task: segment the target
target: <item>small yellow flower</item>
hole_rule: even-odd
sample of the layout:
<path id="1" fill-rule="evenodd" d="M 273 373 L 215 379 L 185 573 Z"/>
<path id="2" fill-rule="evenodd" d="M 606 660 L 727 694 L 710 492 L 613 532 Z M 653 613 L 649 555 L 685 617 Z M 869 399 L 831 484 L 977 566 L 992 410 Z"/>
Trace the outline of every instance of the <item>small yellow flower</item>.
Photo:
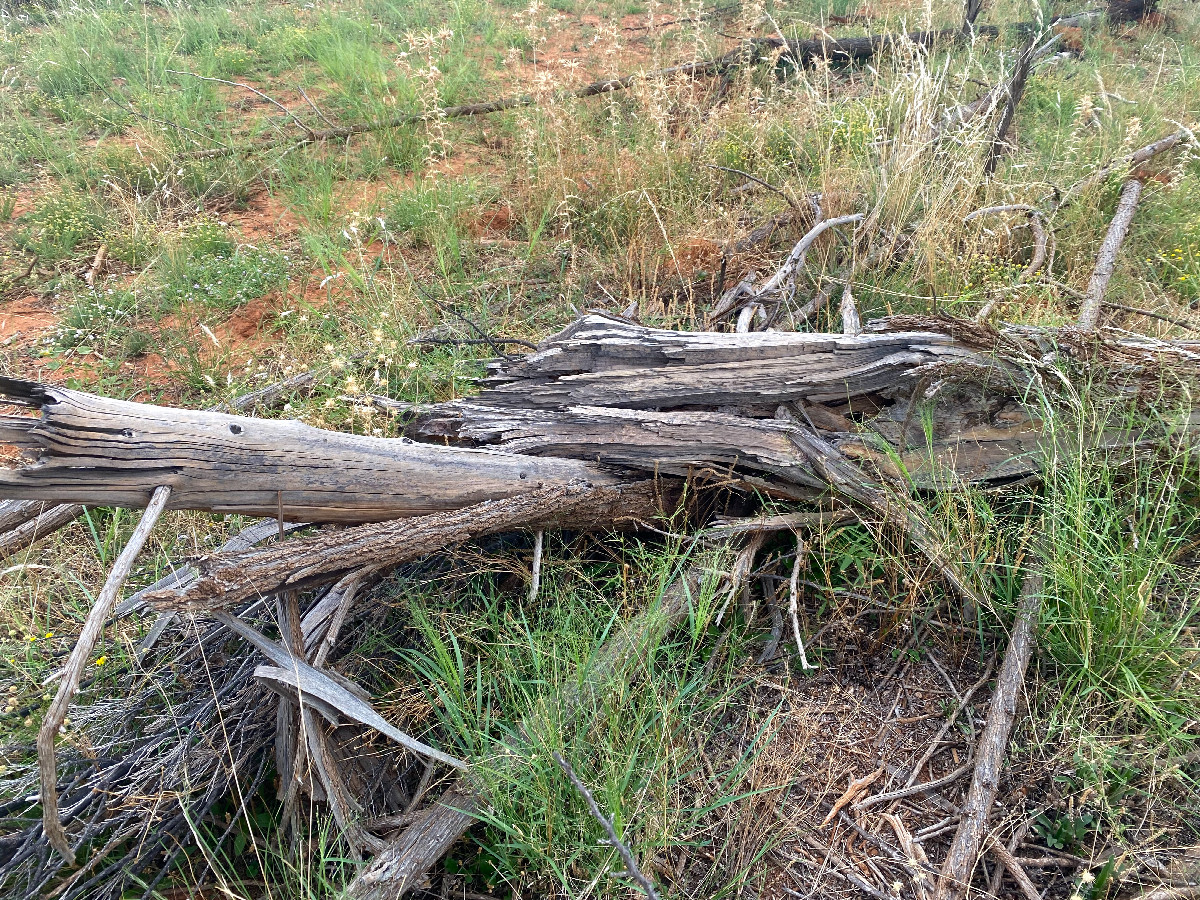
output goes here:
<path id="1" fill-rule="evenodd" d="M 45 639 L 49 639 L 53 638 L 54 634 L 53 632 L 47 632 L 45 637 L 47 638 Z"/>
<path id="2" fill-rule="evenodd" d="M 95 664 L 98 666 L 103 666 L 107 660 L 106 656 L 102 655 L 96 659 Z"/>

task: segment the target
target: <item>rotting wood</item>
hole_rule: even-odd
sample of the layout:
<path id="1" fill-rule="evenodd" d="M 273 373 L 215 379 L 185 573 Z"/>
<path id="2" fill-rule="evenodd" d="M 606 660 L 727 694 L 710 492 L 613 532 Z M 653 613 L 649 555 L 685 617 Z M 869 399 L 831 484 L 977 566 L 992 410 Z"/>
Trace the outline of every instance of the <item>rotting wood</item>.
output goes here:
<path id="1" fill-rule="evenodd" d="M 1013 419 L 1037 362 L 1050 342 L 1073 352 L 1073 332 L 1000 332 L 959 322 L 896 318 L 872 325 L 858 337 L 830 334 L 672 332 L 590 314 L 541 344 L 535 354 L 494 364 L 479 397 L 420 410 L 405 430 L 426 439 L 474 444 L 468 449 L 332 433 L 303 425 L 126 403 L 24 382 L 0 382 L 11 398 L 44 407 L 42 420 L 17 415 L 0 419 L 0 437 L 42 457 L 37 464 L 0 472 L 0 495 L 142 506 L 159 479 L 173 486 L 172 507 L 272 515 L 303 521 L 356 523 L 452 509 L 570 483 L 612 488 L 639 479 L 593 461 L 680 476 L 700 471 L 792 498 L 810 497 L 829 481 L 804 451 L 796 452 L 795 428 L 770 422 L 781 404 L 806 404 L 814 422 L 849 421 L 832 407 L 872 409 L 871 429 L 891 441 L 903 467 L 859 434 L 829 434 L 827 442 L 858 465 L 921 484 L 943 471 L 964 485 L 1024 477 L 1039 470 L 1041 435 L 1029 412 Z M 1195 347 L 1184 343 L 1121 341 L 1091 349 L 1108 375 L 1147 379 L 1156 370 L 1183 380 L 1197 375 Z M 911 415 L 913 387 L 968 377 L 991 388 L 935 408 L 933 454 Z"/>
<path id="2" fill-rule="evenodd" d="M 66 665 L 55 696 L 44 717 L 38 733 L 37 746 L 40 774 L 43 827 L 48 842 L 71 865 L 75 865 L 75 852 L 71 847 L 59 817 L 55 751 L 55 740 L 64 721 L 71 701 L 80 682 L 84 667 L 102 632 L 106 621 L 133 566 L 152 529 L 168 502 L 172 489 L 164 486 L 156 488 L 138 525 L 118 557 L 86 619 Z"/>
<path id="3" fill-rule="evenodd" d="M 842 334 L 770 332 L 739 335 L 715 332 L 683 332 L 655 329 L 600 315 L 587 315 L 539 345 L 539 351 L 524 358 L 496 363 L 483 383 L 486 390 L 471 402 L 487 405 L 566 409 L 575 406 L 620 406 L 630 409 L 683 409 L 707 406 L 760 408 L 769 417 L 780 403 L 802 400 L 813 402 L 839 402 L 887 388 L 916 366 L 954 361 L 985 363 L 986 354 L 947 334 L 930 331 L 879 331 L 850 338 Z"/>
<path id="4" fill-rule="evenodd" d="M 20 550 L 29 548 L 39 540 L 69 524 L 84 511 L 83 504 L 56 504 L 33 501 L 10 500 L 0 503 L 0 561 Z M 213 407 L 212 412 L 260 412 L 273 406 L 282 398 L 315 382 L 317 372 L 311 369 Z M 25 524 L 32 516 L 24 515 L 25 509 L 38 507 L 37 524 Z"/>
<path id="5" fill-rule="evenodd" d="M 1026 575 L 1016 620 L 991 702 L 986 724 L 975 753 L 975 770 L 967 798 L 961 809 L 961 819 L 953 842 L 941 869 L 934 900 L 959 900 L 966 895 L 986 832 L 986 824 L 999 784 L 1001 768 L 1018 705 L 1018 696 L 1023 686 L 1025 672 L 1033 649 L 1042 602 L 1043 578 L 1039 570 Z"/>

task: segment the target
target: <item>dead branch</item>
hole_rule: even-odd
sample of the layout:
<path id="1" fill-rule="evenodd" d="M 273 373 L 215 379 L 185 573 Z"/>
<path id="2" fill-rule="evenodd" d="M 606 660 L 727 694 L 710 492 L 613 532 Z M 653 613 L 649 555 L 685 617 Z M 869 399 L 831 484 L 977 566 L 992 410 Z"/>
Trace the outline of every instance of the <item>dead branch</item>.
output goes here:
<path id="1" fill-rule="evenodd" d="M 466 763 L 422 743 L 401 732 L 381 717 L 359 692 L 349 689 L 345 680 L 310 666 L 296 655 L 262 635 L 235 616 L 215 610 L 212 614 L 216 620 L 253 645 L 278 667 L 263 676 L 294 689 L 301 699 L 301 705 L 310 703 L 334 724 L 339 724 L 338 714 L 374 729 L 416 753 L 458 769 L 467 769 Z"/>
<path id="2" fill-rule="evenodd" d="M 851 282 L 848 277 L 843 287 L 840 310 L 843 334 L 853 337 L 861 334 L 862 329 L 861 322 L 852 292 Z"/>
<path id="3" fill-rule="evenodd" d="M 37 746 L 41 782 L 42 818 L 46 838 L 52 847 L 60 853 L 69 865 L 75 865 L 75 855 L 59 818 L 55 752 L 55 740 L 66 716 L 70 703 L 81 680 L 83 670 L 136 559 L 168 501 L 172 490 L 168 487 L 162 486 L 155 489 L 140 522 L 116 561 L 86 620 L 67 663 L 55 697 L 48 709 L 38 733 Z"/>
<path id="4" fill-rule="evenodd" d="M 663 80 L 678 77 L 696 78 L 723 75 L 736 68 L 754 63 L 763 50 L 780 50 L 800 65 L 808 65 L 817 60 L 848 62 L 861 61 L 906 42 L 929 48 L 940 41 L 956 39 L 960 34 L 955 28 L 941 31 L 924 31 L 898 35 L 880 34 L 849 38 L 824 37 L 800 41 L 787 41 L 777 36 L 754 38 L 719 57 L 682 64 L 643 74 L 633 74 L 591 83 L 559 94 L 557 98 L 586 98 L 618 92 L 644 80 Z M 472 117 L 537 105 L 542 100 L 538 96 L 527 94 L 487 101 L 439 108 L 428 112 L 408 114 L 383 121 L 359 123 L 316 131 L 299 119 L 280 102 L 255 91 L 283 111 L 297 124 L 303 136 L 291 141 L 293 150 L 310 144 L 345 139 L 362 134 L 426 123 L 430 121 Z M 190 154 L 198 158 L 209 158 L 239 151 L 223 146 Z M 240 152 L 260 152 L 277 145 L 279 140 L 242 147 Z M 976 34 L 997 35 L 998 29 L 986 26 L 976 29 Z M 239 83 L 225 83 L 254 90 Z"/>
<path id="5" fill-rule="evenodd" d="M 1005 104 L 990 145 L 983 172 L 988 177 L 993 175 L 1004 148 L 1008 132 L 1027 83 L 1034 57 L 1038 35 L 1033 35 L 1019 57 L 1012 77 L 1004 88 Z M 976 0 L 967 0 L 969 13 L 974 3 L 976 12 L 982 4 Z M 964 24 L 964 30 L 970 28 L 974 21 Z"/>
<path id="6" fill-rule="evenodd" d="M 738 175 L 775 193 L 784 199 L 797 215 L 803 214 L 803 211 L 789 193 L 759 177 L 739 169 L 712 164 L 706 164 L 706 168 L 712 169 Z"/>
<path id="7" fill-rule="evenodd" d="M 729 585 L 725 601 L 715 620 L 716 624 L 720 625 L 728 608 L 737 596 L 745 587 L 747 578 L 753 567 L 755 559 L 765 542 L 766 536 L 766 531 L 754 531 L 749 533 L 749 540 L 736 556 L 729 575 Z"/>
<path id="8" fill-rule="evenodd" d="M 805 650 L 801 635 L 798 619 L 799 585 L 799 577 L 806 551 L 805 543 L 801 538 L 797 537 L 795 558 L 789 581 L 789 614 L 798 651 L 800 663 L 803 670 L 816 670 L 816 666 L 810 665 L 806 657 Z"/>
<path id="9" fill-rule="evenodd" d="M 451 512 L 366 525 L 296 539 L 235 554 L 203 558 L 192 561 L 200 576 L 191 584 L 147 594 L 145 600 L 160 608 L 201 610 L 223 608 L 259 596 L 336 580 L 361 567 L 365 559 L 375 568 L 391 567 L 484 535 L 527 528 L 593 528 L 651 520 L 661 515 L 663 497 L 652 480 L 610 487 L 596 487 L 583 482 L 540 488 L 514 497 L 488 501 Z"/>
<path id="10" fill-rule="evenodd" d="M 1140 178 L 1131 178 L 1124 185 L 1116 211 L 1097 256 L 1095 267 L 1082 303 L 1077 324 L 1080 331 L 1084 333 L 1094 332 L 1098 323 L 1100 310 L 1108 283 L 1114 271 L 1117 256 L 1124 241 L 1142 193 L 1143 183 Z"/>
<path id="11" fill-rule="evenodd" d="M 875 795 L 859 802 L 854 805 L 854 809 L 860 812 L 878 805 L 891 802 L 935 790 L 953 783 L 972 770 L 970 758 L 966 763 L 949 773 L 931 781 L 923 783 L 915 783 L 896 790 Z"/>
<path id="12" fill-rule="evenodd" d="M 633 853 L 616 832 L 611 819 L 605 816 L 596 802 L 591 792 L 574 771 L 569 763 L 556 750 L 551 756 L 564 772 L 575 789 L 584 799 L 591 814 L 601 825 L 608 836 L 608 843 L 618 851 L 626 867 L 625 873 L 617 873 L 614 877 L 627 876 L 634 880 L 650 900 L 658 900 L 658 895 L 652 882 L 642 872 Z"/>
<path id="13" fill-rule="evenodd" d="M 57 531 L 74 521 L 83 511 L 83 506 L 78 504 L 57 504 L 40 502 L 35 500 L 19 501 L 9 501 L 15 504 L 26 504 L 21 510 L 41 510 L 32 517 L 0 533 L 0 561 L 18 552 L 30 549 L 36 542 Z M 15 512 L 16 507 L 10 507 L 10 519 L 18 518 L 20 514 Z"/>
<path id="14" fill-rule="evenodd" d="M 821 823 L 822 827 L 829 825 L 839 814 L 843 808 L 853 802 L 879 778 L 885 770 L 881 767 L 872 773 L 857 779 L 851 779 L 846 790 L 834 803 L 830 811 Z"/>
<path id="15" fill-rule="evenodd" d="M 536 601 L 539 592 L 544 542 L 544 529 L 538 529 L 535 534 L 535 539 L 531 571 L 531 577 L 528 598 L 530 602 Z"/>
<path id="16" fill-rule="evenodd" d="M 992 835 L 988 835 L 989 850 L 1010 874 L 1027 900 L 1041 900 L 1041 892 L 1037 889 L 1020 863 L 1004 845 Z"/>
<path id="17" fill-rule="evenodd" d="M 959 827 L 941 870 L 934 900 L 960 900 L 966 894 L 985 834 L 987 821 L 999 783 L 1001 767 L 1018 705 L 1018 695 L 1023 686 L 1025 671 L 1033 649 L 1042 602 L 1043 577 L 1039 571 L 1026 575 L 1021 601 L 1009 646 L 1006 652 L 995 691 L 992 698 L 986 725 L 975 752 L 975 771 L 967 799 L 963 805 Z"/>
<path id="18" fill-rule="evenodd" d="M 1115 173 L 1130 173 L 1160 154 L 1180 145 L 1193 145 L 1197 142 L 1191 131 L 1185 128 L 1180 129 L 1162 137 L 1130 154 L 1104 166 L 1092 174 L 1076 182 L 1064 191 L 1054 204 L 1053 208 L 1061 207 Z"/>

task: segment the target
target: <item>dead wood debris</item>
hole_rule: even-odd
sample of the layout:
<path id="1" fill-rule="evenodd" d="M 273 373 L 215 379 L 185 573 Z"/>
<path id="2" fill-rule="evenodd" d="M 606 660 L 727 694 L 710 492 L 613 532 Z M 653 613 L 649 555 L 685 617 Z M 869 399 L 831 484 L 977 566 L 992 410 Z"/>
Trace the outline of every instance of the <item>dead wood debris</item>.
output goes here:
<path id="1" fill-rule="evenodd" d="M 582 99 L 622 91 L 644 80 L 667 80 L 678 77 L 697 78 L 724 75 L 732 70 L 756 62 L 764 51 L 781 53 L 800 65 L 809 65 L 819 60 L 849 62 L 869 59 L 877 53 L 907 43 L 929 48 L 940 41 L 959 39 L 961 35 L 957 28 L 940 31 L 922 31 L 905 34 L 879 34 L 848 38 L 823 37 L 806 40 L 787 40 L 778 36 L 752 38 L 719 57 L 686 63 L 643 74 L 633 74 L 591 83 L 563 92 L 560 96 Z M 278 100 L 246 84 L 207 77 L 188 72 L 172 72 L 177 75 L 219 82 L 248 90 L 280 110 L 280 115 L 296 129 L 296 134 L 240 148 L 225 145 L 191 152 L 192 157 L 209 158 L 236 153 L 262 152 L 284 142 L 291 151 L 310 144 L 347 139 L 361 134 L 443 120 L 478 116 L 536 105 L 544 99 L 530 94 L 440 108 L 428 112 L 408 114 L 385 120 L 318 129 L 296 116 L 295 112 Z M 999 33 L 996 27 L 982 26 L 974 30 L 976 34 L 994 36 Z M 318 108 L 317 114 L 328 122 Z"/>
<path id="2" fill-rule="evenodd" d="M 953 900 L 964 897 L 969 889 L 971 878 L 986 832 L 986 825 L 999 784 L 1001 768 L 1024 682 L 1025 671 L 1032 653 L 1042 602 L 1043 581 L 1038 572 L 1026 576 L 1020 607 L 990 707 L 986 726 L 979 743 L 970 793 L 961 811 L 961 820 L 953 843 L 942 866 L 934 900 Z"/>
<path id="3" fill-rule="evenodd" d="M 843 280 L 842 335 L 749 333 L 773 320 L 766 307 L 791 300 L 807 253 L 823 232 L 863 221 L 861 213 L 815 221 L 770 279 L 747 278 L 720 299 L 711 321 L 739 313 L 738 334 L 666 332 L 600 316 L 586 316 L 524 358 L 497 360 L 479 397 L 412 412 L 412 434 L 444 446 L 398 441 L 387 452 L 325 433 L 235 416 L 166 410 L 6 379 L 0 385 L 8 400 L 43 414 L 0 418 L 0 438 L 41 456 L 39 466 L 0 472 L 0 549 L 22 547 L 77 515 L 82 497 L 147 509 L 89 614 L 38 737 L 43 825 L 34 824 L 19 800 L 0 809 L 20 820 L 0 875 L 22 881 L 30 896 L 49 886 L 82 847 L 104 846 L 57 887 L 68 898 L 127 884 L 126 858 L 109 865 L 106 852 L 131 841 L 133 869 L 150 874 L 150 891 L 167 874 L 195 814 L 178 799 L 154 840 L 138 811 L 112 813 L 107 796 L 183 795 L 207 778 L 198 805 L 206 813 L 235 784 L 260 785 L 271 746 L 286 817 L 292 823 L 303 798 L 328 804 L 352 853 L 374 855 L 347 891 L 354 900 L 399 896 L 419 882 L 489 802 L 463 761 L 405 733 L 379 714 L 359 684 L 326 665 L 347 623 L 364 614 L 355 603 L 364 585 L 399 567 L 416 566 L 465 542 L 526 529 L 537 534 L 529 599 L 537 597 L 544 529 L 648 528 L 674 510 L 686 480 L 791 500 L 837 501 L 835 511 L 785 513 L 717 526 L 710 535 L 747 539 L 730 574 L 724 611 L 760 578 L 773 630 L 757 665 L 774 667 L 785 621 L 772 578 L 788 582 L 788 608 L 800 669 L 824 674 L 808 663 L 800 627 L 806 526 L 852 516 L 894 529 L 975 610 L 986 600 L 923 510 L 880 452 L 855 433 L 854 405 L 871 407 L 876 433 L 919 475 L 908 434 L 915 404 L 948 382 L 985 384 L 1013 403 L 1027 388 L 1048 344 L 1070 355 L 1083 345 L 1110 375 L 1153 380 L 1161 366 L 1183 381 L 1200 377 L 1191 348 L 1166 342 L 1100 341 L 1093 336 L 1107 281 L 1141 192 L 1139 174 L 1127 180 L 1075 330 L 990 329 L 986 305 L 977 322 L 896 319 L 862 328 L 851 290 L 853 265 Z M 1042 579 L 1030 575 L 979 744 L 917 781 L 962 713 L 989 677 L 992 665 L 963 695 L 939 666 L 958 704 L 904 776 L 884 759 L 837 798 L 822 825 L 845 826 L 885 855 L 842 853 L 807 834 L 789 859 L 877 898 L 890 898 L 888 878 L 902 872 L 922 900 L 956 900 L 966 895 L 982 851 L 992 854 L 1029 900 L 1037 893 L 1026 870 L 1042 861 L 1015 856 L 1021 827 L 1007 846 L 986 830 L 1037 624 Z M 260 548 L 229 545 L 130 599 L 166 610 L 139 654 L 176 652 L 179 666 L 214 689 L 165 712 L 152 706 L 166 689 L 160 680 L 130 699 L 125 707 L 196 731 L 237 712 L 226 759 L 197 762 L 198 744 L 191 736 L 178 747 L 119 723 L 102 763 L 71 754 L 59 768 L 54 744 L 88 657 L 153 522 L 166 506 L 276 515 L 281 539 L 285 519 L 353 524 Z M 1037 473 L 1041 459 L 1010 433 L 963 430 L 1000 407 L 948 409 L 932 453 L 945 453 L 963 483 L 1007 482 Z M 600 652 L 583 682 L 554 699 L 565 716 L 577 715 L 586 697 L 624 675 L 648 647 L 685 617 L 701 573 L 690 570 Z M 878 37 L 793 43 L 764 38 L 716 59 L 654 73 L 653 78 L 722 72 L 769 48 L 796 58 L 865 58 L 894 40 Z M 1053 238 L 1035 207 L 1009 205 L 971 214 L 1026 213 L 1036 246 L 1021 281 L 1051 266 Z M 797 531 L 789 577 L 753 568 L 769 533 Z M 656 891 L 565 762 L 561 762 L 649 897 Z M 311 372 L 243 398 L 251 409 L 313 383 Z M 264 451 L 311 449 L 309 482 L 304 467 L 261 466 Z M 434 762 L 461 773 L 439 800 L 418 809 L 431 783 Z M 369 742 L 374 731 L 397 743 L 379 760 L 356 759 L 346 742 Z M 1142 149 L 1120 164 L 1134 167 L 1192 137 L 1180 131 Z M 177 445 L 181 430 L 199 445 L 232 446 L 218 467 Z M 1022 55 L 997 136 L 999 145 L 1033 55 L 1033 42 Z M 869 809 L 883 805 L 899 850 L 862 824 Z M 923 844 L 957 829 L 936 880 Z M 918 796 L 939 810 L 939 821 L 917 829 L 905 810 Z M 459 108 L 453 115 L 473 115 L 535 102 L 529 97 Z M 317 133 L 277 103 L 310 142 L 359 132 L 339 128 Z M 225 654 L 231 635 L 246 641 L 271 663 Z M 620 90 L 633 76 L 580 88 L 576 97 Z M 354 494 L 371 461 L 387 484 Z M 298 593 L 333 583 L 302 615 Z M 411 792 L 398 787 L 400 769 L 423 773 Z M 1063 201 L 1106 177 L 1113 165 L 1067 191 Z M 968 773 L 973 779 L 962 803 L 946 799 Z M 354 463 L 354 485 L 327 474 Z M 172 623 L 182 626 L 173 643 L 155 645 Z M 862 796 L 887 771 L 892 779 L 874 796 Z M 946 35 L 922 33 L 907 39 L 926 44 Z M 262 633 L 273 614 L 280 641 Z M 263 687 L 279 697 L 263 710 Z M 202 630 L 194 612 L 215 620 Z"/>

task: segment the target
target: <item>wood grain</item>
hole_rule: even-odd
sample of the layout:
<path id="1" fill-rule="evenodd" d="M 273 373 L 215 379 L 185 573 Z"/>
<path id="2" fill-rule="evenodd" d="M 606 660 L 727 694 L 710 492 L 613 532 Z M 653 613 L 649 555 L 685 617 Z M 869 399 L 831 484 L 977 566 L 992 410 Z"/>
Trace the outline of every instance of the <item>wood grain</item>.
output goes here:
<path id="1" fill-rule="evenodd" d="M 19 435 L 23 445 L 37 447 L 37 462 L 15 470 L 0 470 L 0 498 L 66 502 L 105 506 L 144 507 L 155 485 L 172 487 L 170 508 L 265 516 L 284 515 L 288 520 L 353 523 L 377 521 L 444 511 L 569 483 L 618 484 L 623 479 L 598 467 L 572 460 L 528 458 L 494 451 L 427 446 L 403 440 L 368 437 L 316 429 L 297 421 L 266 420 L 112 400 L 69 390 L 0 378 L 0 393 L 40 405 L 42 420 Z"/>

